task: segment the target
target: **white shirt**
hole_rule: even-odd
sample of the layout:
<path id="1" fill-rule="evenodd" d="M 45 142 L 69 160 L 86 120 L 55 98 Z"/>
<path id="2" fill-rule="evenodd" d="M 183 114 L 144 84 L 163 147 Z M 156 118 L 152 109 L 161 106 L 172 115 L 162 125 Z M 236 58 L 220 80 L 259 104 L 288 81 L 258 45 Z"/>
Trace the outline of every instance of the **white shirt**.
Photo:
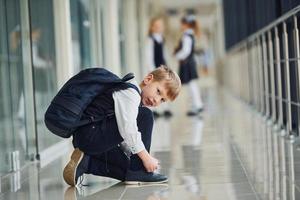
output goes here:
<path id="1" fill-rule="evenodd" d="M 141 97 L 136 90 L 132 88 L 128 88 L 128 89 L 117 91 L 112 94 L 114 101 L 116 121 L 117 121 L 118 129 L 124 141 L 129 148 L 132 153 L 135 154 L 140 152 L 145 149 L 144 145 L 141 138 L 141 134 L 138 130 L 137 121 L 139 106 L 141 101 Z M 133 80 L 129 82 L 133 84 L 141 91 L 136 81 Z"/>
<path id="2" fill-rule="evenodd" d="M 179 60 L 185 60 L 190 54 L 192 50 L 192 41 L 191 37 L 186 34 L 194 34 L 194 31 L 191 29 L 187 29 L 184 33 L 182 39 L 182 48 L 176 53 L 175 57 Z"/>
<path id="3" fill-rule="evenodd" d="M 146 42 L 145 53 L 146 66 L 146 70 L 145 74 L 147 74 L 154 70 L 154 69 L 159 66 L 155 66 L 154 55 L 154 43 L 153 39 L 149 36 Z M 163 42 L 163 38 L 162 34 L 154 33 L 152 36 L 156 42 L 161 43 Z M 165 58 L 165 51 L 163 47 L 163 55 Z"/>

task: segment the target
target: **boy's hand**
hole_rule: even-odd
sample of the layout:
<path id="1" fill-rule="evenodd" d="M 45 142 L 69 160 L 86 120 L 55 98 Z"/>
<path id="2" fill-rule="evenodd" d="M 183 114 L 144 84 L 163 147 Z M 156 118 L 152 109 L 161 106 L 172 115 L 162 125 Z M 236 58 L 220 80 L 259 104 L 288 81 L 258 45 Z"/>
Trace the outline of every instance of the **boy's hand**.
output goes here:
<path id="1" fill-rule="evenodd" d="M 150 155 L 146 150 L 144 150 L 138 153 L 139 158 L 140 157 L 147 172 L 154 172 L 158 167 L 159 161 L 155 158 Z"/>
<path id="2" fill-rule="evenodd" d="M 143 164 L 147 171 L 148 172 L 154 172 L 158 167 L 158 160 L 150 155 L 148 159 L 144 160 L 143 159 Z"/>

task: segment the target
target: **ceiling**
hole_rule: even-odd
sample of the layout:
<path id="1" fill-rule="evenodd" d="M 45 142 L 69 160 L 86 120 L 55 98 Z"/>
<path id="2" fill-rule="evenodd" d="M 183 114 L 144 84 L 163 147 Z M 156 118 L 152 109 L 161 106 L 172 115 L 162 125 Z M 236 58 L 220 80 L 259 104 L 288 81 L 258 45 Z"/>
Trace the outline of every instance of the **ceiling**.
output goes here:
<path id="1" fill-rule="evenodd" d="M 223 2 L 220 0 L 153 0 L 157 2 L 158 2 L 165 7 L 174 7 L 189 6 L 193 6 L 191 7 L 207 4 L 217 4 Z"/>
<path id="2" fill-rule="evenodd" d="M 185 10 L 189 10 L 194 9 L 192 10 L 196 11 L 197 15 L 210 15 L 214 13 L 218 5 L 221 4 L 222 0 L 154 0 L 155 4 L 159 4 L 162 7 L 166 9 L 177 10 L 183 11 Z"/>

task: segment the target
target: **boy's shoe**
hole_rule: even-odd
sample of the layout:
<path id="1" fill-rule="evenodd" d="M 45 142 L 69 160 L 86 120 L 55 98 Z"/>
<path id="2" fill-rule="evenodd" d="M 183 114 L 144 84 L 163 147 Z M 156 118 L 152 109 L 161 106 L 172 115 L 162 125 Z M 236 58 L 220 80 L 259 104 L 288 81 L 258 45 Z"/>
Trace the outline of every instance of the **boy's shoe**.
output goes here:
<path id="1" fill-rule="evenodd" d="M 187 116 L 194 116 L 199 114 L 204 111 L 204 108 L 198 108 L 200 109 L 192 110 L 187 112 Z"/>
<path id="2" fill-rule="evenodd" d="M 79 177 L 83 175 L 86 170 L 87 162 L 87 158 L 82 151 L 81 151 L 77 148 L 72 152 L 71 159 L 65 167 L 63 173 L 63 177 L 66 183 L 70 185 L 71 186 L 75 186 L 77 183 Z"/>
<path id="3" fill-rule="evenodd" d="M 169 182 L 167 176 L 161 174 L 149 172 L 141 171 L 143 170 L 138 171 L 134 171 L 128 170 L 125 179 L 125 184 L 131 185 L 135 185 L 152 184 L 157 184 Z"/>

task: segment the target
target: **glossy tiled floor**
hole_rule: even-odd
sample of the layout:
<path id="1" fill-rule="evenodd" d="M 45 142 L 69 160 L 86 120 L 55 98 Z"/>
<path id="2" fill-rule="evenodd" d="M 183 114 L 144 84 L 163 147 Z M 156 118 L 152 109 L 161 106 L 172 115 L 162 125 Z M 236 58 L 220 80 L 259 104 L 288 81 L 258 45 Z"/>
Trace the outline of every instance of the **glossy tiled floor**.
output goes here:
<path id="1" fill-rule="evenodd" d="M 254 169 L 239 161 L 244 159 L 246 163 L 251 152 L 246 153 L 239 147 L 243 147 L 242 141 L 248 138 L 243 134 L 239 134 L 238 130 L 243 133 L 248 124 L 236 129 L 236 120 L 243 120 L 244 118 L 235 117 L 250 111 L 240 105 L 236 110 L 237 104 L 231 102 L 239 100 L 229 100 L 224 93 L 214 88 L 207 88 L 203 93 L 207 108 L 201 117 L 186 117 L 184 110 L 185 93 L 176 101 L 172 108 L 176 114 L 171 119 L 160 118 L 156 120 L 153 135 L 152 154 L 161 160 L 161 172 L 169 176 L 169 183 L 164 185 L 158 185 L 134 187 L 130 187 L 111 179 L 92 176 L 85 176 L 85 183 L 89 185 L 79 188 L 69 188 L 62 180 L 62 170 L 68 159 L 68 155 L 61 158 L 40 169 L 37 164 L 33 164 L 23 170 L 21 174 L 16 173 L 2 180 L 2 190 L 11 189 L 1 194 L 0 199 L 44 200 L 53 199 L 63 199 L 67 200 L 82 199 L 112 199 L 119 200 L 123 199 L 144 200 L 208 200 L 254 200 L 264 196 L 259 194 L 260 182 L 253 181 L 254 175 L 245 172 L 259 170 L 259 168 Z M 258 193 L 254 192 L 254 188 L 258 189 Z M 248 182 L 247 176 L 252 181 Z M 238 136 L 244 137 L 239 140 Z M 253 162 L 248 165 L 253 166 Z"/>

